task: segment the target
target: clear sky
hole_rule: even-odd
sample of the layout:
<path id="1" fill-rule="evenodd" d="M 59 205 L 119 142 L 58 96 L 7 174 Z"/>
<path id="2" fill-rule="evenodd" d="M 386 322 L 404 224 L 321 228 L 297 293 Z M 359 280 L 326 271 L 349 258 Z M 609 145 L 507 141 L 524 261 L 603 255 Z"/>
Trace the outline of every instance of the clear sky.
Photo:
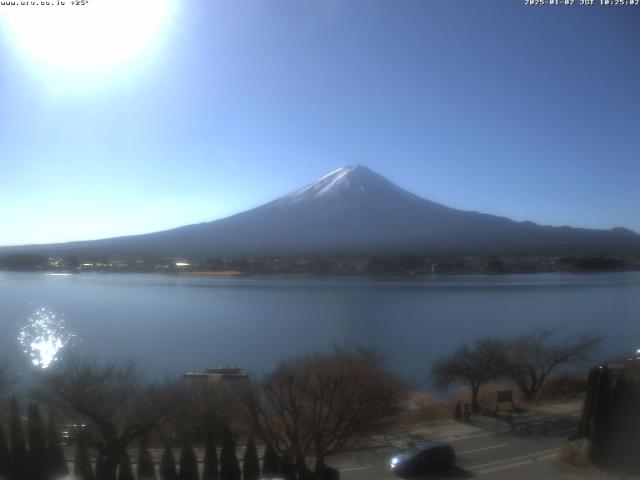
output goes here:
<path id="1" fill-rule="evenodd" d="M 81 64 L 87 43 L 66 24 L 65 57 L 44 59 L 27 49 L 18 27 L 10 27 L 6 7 L 0 7 L 0 200 L 0 245 L 62 241 L 141 233 L 223 217 L 272 200 L 344 164 L 364 164 L 418 195 L 458 208 L 477 210 L 546 224 L 609 228 L 622 225 L 640 232 L 640 7 L 529 7 L 517 0 L 258 0 L 254 1 L 176 0 L 156 25 L 141 25 L 149 15 L 106 15 L 102 32 L 92 29 L 86 35 L 102 35 L 101 50 L 90 53 L 91 66 Z M 109 56 L 117 45 L 133 45 L 133 36 L 143 30 L 148 33 L 135 52 Z M 31 39 L 39 49 L 51 44 L 37 28 Z M 118 25 L 122 18 L 134 19 L 136 29 Z"/>

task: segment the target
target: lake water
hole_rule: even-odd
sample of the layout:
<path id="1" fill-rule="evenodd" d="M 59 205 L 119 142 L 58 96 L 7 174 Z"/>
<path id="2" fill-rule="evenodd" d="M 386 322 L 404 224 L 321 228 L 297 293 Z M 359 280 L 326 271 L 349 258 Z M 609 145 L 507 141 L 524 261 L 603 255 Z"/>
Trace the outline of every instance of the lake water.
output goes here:
<path id="1" fill-rule="evenodd" d="M 76 348 L 104 358 L 138 357 L 149 375 L 158 377 L 220 365 L 238 365 L 257 375 L 270 371 L 281 359 L 300 354 L 325 350 L 334 345 L 357 345 L 377 348 L 387 356 L 391 368 L 425 389 L 430 363 L 464 341 L 487 335 L 513 335 L 535 326 L 556 327 L 568 334 L 591 330 L 603 333 L 606 337 L 598 356 L 629 354 L 640 347 L 640 272 L 587 275 L 550 274 L 536 275 L 428 277 L 424 278 L 334 278 L 252 277 L 218 278 L 132 274 L 89 274 L 63 275 L 0 272 L 0 358 L 5 358 L 27 375 L 38 368 L 32 362 L 49 363 L 51 354 L 64 343 L 59 355 Z"/>

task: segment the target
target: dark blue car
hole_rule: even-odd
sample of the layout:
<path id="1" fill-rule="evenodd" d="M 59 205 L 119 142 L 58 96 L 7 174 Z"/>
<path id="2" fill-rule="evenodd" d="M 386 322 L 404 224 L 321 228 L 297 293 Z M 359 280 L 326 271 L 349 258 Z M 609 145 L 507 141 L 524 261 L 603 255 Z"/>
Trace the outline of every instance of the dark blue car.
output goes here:
<path id="1" fill-rule="evenodd" d="M 449 445 L 440 442 L 430 441 L 416 444 L 391 458 L 390 465 L 393 472 L 399 476 L 409 476 L 422 473 L 446 471 L 454 467 L 456 459 L 453 448 Z"/>

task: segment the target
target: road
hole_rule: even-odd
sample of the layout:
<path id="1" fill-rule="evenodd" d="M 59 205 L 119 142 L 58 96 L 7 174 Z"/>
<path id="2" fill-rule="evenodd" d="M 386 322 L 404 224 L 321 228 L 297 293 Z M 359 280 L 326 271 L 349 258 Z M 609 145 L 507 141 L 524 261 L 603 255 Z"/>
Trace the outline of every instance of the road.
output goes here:
<path id="1" fill-rule="evenodd" d="M 463 478 L 537 480 L 541 479 L 578 480 L 586 477 L 560 464 L 556 460 L 559 448 L 567 442 L 567 436 L 573 432 L 578 419 L 576 412 L 565 412 L 561 414 L 545 415 L 531 415 L 509 422 L 495 422 L 489 426 L 473 425 L 468 428 L 448 429 L 444 427 L 435 432 L 426 427 L 408 436 L 418 441 L 422 439 L 437 439 L 451 444 L 456 452 L 459 469 L 446 475 L 414 477 L 420 479 L 435 479 L 439 478 L 456 479 Z M 397 438 L 394 445 L 376 448 L 335 458 L 330 462 L 341 471 L 341 480 L 397 480 L 396 476 L 390 472 L 388 466 L 389 458 L 400 449 L 403 439 Z"/>

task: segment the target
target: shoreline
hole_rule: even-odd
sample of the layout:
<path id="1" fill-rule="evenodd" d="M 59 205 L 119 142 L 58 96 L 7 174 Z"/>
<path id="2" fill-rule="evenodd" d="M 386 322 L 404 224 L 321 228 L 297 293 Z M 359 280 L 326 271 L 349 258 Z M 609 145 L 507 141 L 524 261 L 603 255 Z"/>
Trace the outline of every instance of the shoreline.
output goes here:
<path id="1" fill-rule="evenodd" d="M 404 272 L 375 273 L 355 272 L 331 272 L 323 273 L 301 272 L 267 272 L 261 273 L 232 270 L 216 271 L 184 271 L 130 270 L 81 270 L 77 271 L 40 269 L 0 269 L 0 273 L 38 273 L 52 275 L 71 275 L 92 273 L 105 274 L 137 274 L 194 277 L 257 277 L 321 278 L 330 277 L 339 277 L 350 278 L 354 277 L 369 278 L 439 278 L 462 277 L 497 277 L 551 275 L 602 275 L 620 273 L 638 273 L 640 269 L 608 270 L 599 270 L 587 271 L 583 270 L 567 271 L 540 271 L 518 272 L 503 272 L 501 273 L 476 271 L 456 272 L 420 273 Z"/>

